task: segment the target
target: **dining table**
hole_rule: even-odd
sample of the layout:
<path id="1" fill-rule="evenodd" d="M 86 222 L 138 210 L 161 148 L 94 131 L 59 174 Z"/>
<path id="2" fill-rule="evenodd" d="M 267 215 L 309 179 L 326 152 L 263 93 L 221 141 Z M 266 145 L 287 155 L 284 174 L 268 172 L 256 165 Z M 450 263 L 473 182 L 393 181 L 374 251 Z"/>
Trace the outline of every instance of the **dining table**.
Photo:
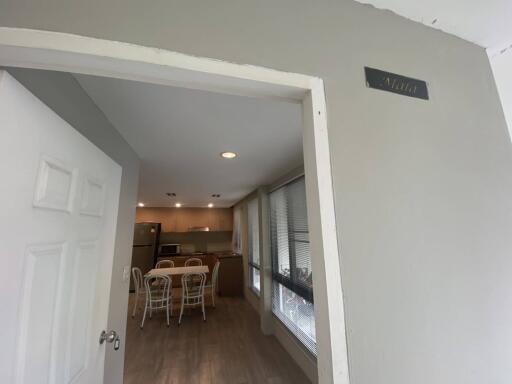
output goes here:
<path id="1" fill-rule="evenodd" d="M 168 268 L 154 268 L 147 272 L 144 276 L 179 276 L 188 273 L 202 273 L 207 274 L 209 273 L 209 269 L 207 265 L 195 265 L 193 266 L 172 267 Z M 177 279 L 177 283 L 173 284 L 173 289 L 181 290 L 181 281 Z"/>
<path id="2" fill-rule="evenodd" d="M 173 267 L 167 268 L 155 268 L 150 270 L 146 275 L 172 276 L 177 275 L 182 275 L 188 273 L 205 273 L 205 274 L 209 273 L 209 269 L 207 265 L 203 265 L 199 266 L 196 265 L 194 266 Z"/>

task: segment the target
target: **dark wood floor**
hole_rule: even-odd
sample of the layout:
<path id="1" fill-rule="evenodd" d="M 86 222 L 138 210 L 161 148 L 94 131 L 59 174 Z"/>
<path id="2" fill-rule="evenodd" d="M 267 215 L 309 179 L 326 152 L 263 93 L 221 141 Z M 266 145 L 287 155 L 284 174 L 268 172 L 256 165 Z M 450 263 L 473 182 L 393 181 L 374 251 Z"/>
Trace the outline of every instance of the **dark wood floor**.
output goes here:
<path id="1" fill-rule="evenodd" d="M 245 300 L 237 298 L 219 298 L 216 308 L 207 307 L 207 321 L 203 322 L 199 310 L 193 310 L 183 318 L 181 326 L 177 326 L 176 312 L 171 320 L 171 326 L 167 328 L 163 312 L 157 313 L 151 320 L 147 320 L 143 330 L 139 328 L 142 314 L 140 310 L 134 319 L 128 316 L 124 379 L 125 384 L 159 383 L 186 384 L 265 384 L 292 384 L 311 383 L 274 337 L 262 335 L 257 314 Z M 130 314 L 133 303 L 130 297 Z"/>

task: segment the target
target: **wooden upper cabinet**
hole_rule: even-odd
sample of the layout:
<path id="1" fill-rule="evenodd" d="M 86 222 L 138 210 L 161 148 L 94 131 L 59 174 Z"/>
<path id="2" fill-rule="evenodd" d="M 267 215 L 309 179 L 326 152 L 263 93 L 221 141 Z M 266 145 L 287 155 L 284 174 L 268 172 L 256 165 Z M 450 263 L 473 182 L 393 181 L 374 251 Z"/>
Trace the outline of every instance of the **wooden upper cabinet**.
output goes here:
<path id="1" fill-rule="evenodd" d="M 217 222 L 218 222 L 217 226 L 219 231 L 232 231 L 233 229 L 233 213 L 232 209 L 228 209 L 230 210 L 219 210 L 219 211 L 216 216 L 217 216 Z"/>
<path id="2" fill-rule="evenodd" d="M 191 218 L 190 215 L 187 214 L 186 209 L 180 209 L 170 208 L 169 214 L 176 217 L 176 227 L 175 231 L 178 232 L 184 232 L 188 231 L 188 224 Z M 168 232 L 163 229 L 161 230 L 166 232 Z"/>
<path id="3" fill-rule="evenodd" d="M 210 231 L 233 231 L 233 210 L 230 208 L 151 208 L 137 208 L 136 222 L 160 222 L 162 225 L 162 232 L 188 232 L 193 227 L 209 227 Z"/>
<path id="4" fill-rule="evenodd" d="M 207 213 L 208 226 L 210 229 L 210 231 L 217 231 L 219 230 L 218 219 L 217 220 L 218 214 L 213 209 L 209 209 Z"/>
<path id="5" fill-rule="evenodd" d="M 233 214 L 232 209 L 209 209 L 209 222 L 208 227 L 209 225 L 211 231 L 233 231 Z"/>

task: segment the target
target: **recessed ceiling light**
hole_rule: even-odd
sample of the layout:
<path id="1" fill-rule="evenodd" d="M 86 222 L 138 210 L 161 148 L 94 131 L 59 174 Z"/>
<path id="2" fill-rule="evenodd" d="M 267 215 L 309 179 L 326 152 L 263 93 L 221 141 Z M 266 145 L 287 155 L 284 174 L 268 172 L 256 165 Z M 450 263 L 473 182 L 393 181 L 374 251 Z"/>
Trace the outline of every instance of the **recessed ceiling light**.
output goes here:
<path id="1" fill-rule="evenodd" d="M 182 204 L 180 203 L 176 203 L 175 206 L 176 207 L 178 208 L 182 206 Z"/>
<path id="2" fill-rule="evenodd" d="M 213 203 L 209 203 L 208 206 L 210 208 L 211 208 L 215 205 Z"/>
<path id="3" fill-rule="evenodd" d="M 142 202 L 139 202 L 138 205 L 139 207 L 143 207 L 146 205 Z"/>
<path id="4" fill-rule="evenodd" d="M 221 155 L 223 158 L 229 159 L 232 159 L 236 157 L 237 155 L 236 153 L 228 151 L 224 152 L 222 152 Z"/>

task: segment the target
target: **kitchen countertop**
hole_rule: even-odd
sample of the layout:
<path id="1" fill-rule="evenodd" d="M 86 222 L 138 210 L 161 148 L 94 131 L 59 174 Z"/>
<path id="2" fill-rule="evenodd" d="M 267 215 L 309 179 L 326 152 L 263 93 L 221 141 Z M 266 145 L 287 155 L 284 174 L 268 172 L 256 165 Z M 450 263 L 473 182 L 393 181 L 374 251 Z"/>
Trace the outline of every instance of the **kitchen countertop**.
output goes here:
<path id="1" fill-rule="evenodd" d="M 242 256 L 239 254 L 216 254 L 216 255 L 219 259 L 234 258 L 239 258 Z"/>

